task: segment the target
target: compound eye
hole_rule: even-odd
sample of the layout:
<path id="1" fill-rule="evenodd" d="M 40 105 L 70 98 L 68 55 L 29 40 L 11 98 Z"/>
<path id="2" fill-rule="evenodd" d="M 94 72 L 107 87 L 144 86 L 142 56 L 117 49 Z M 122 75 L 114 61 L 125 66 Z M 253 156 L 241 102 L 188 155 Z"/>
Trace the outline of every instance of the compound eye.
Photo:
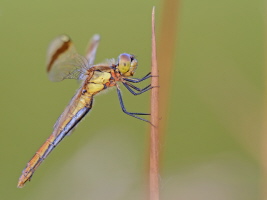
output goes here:
<path id="1" fill-rule="evenodd" d="M 135 56 L 134 55 L 130 55 L 131 64 L 132 62 L 136 62 L 137 61 Z"/>

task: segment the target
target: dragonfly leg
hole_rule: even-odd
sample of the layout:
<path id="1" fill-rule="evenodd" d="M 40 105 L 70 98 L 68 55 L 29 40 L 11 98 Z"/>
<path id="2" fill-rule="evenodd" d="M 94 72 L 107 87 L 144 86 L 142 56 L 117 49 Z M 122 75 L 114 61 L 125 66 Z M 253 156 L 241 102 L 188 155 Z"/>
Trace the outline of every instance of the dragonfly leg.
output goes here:
<path id="1" fill-rule="evenodd" d="M 138 91 L 142 91 L 150 87 L 152 85 L 150 84 L 144 88 L 142 89 L 135 86 L 134 85 L 127 82 L 122 82 L 124 83 L 131 87 L 132 88 Z"/>
<path id="2" fill-rule="evenodd" d="M 138 83 L 152 77 L 151 72 L 150 72 L 142 78 L 141 79 L 135 78 L 124 78 L 124 80 L 134 83 Z"/>
<path id="3" fill-rule="evenodd" d="M 143 93 L 153 88 L 151 85 L 151 84 L 142 89 L 135 86 L 131 84 L 126 82 L 122 82 L 125 87 L 134 95 L 138 95 Z M 140 92 L 136 92 L 131 89 L 132 88 L 136 90 Z"/>
<path id="4" fill-rule="evenodd" d="M 143 113 L 136 113 L 128 112 L 125 107 L 123 101 L 120 89 L 119 89 L 117 85 L 117 92 L 121 108 L 122 108 L 122 111 L 128 115 L 129 115 L 136 118 L 147 122 L 151 124 L 151 122 L 138 116 L 135 115 L 149 115 L 151 114 Z"/>

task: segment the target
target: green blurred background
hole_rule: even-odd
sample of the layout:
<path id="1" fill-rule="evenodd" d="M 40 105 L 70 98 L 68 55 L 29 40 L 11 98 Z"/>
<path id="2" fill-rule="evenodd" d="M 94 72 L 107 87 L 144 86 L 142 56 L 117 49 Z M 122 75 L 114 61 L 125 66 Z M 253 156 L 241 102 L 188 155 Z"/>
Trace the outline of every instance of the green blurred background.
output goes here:
<path id="1" fill-rule="evenodd" d="M 73 133 L 60 144 L 38 169 L 30 182 L 22 189 L 16 188 L 17 181 L 23 169 L 30 158 L 51 133 L 53 125 L 79 86 L 76 81 L 68 80 L 61 83 L 53 83 L 49 81 L 45 72 L 45 59 L 47 46 L 52 39 L 62 33 L 69 34 L 82 55 L 91 36 L 96 33 L 101 34 L 101 41 L 95 62 L 100 62 L 107 58 L 117 57 L 122 52 L 133 53 L 138 57 L 139 67 L 135 77 L 141 77 L 150 71 L 151 45 L 151 14 L 152 6 L 156 6 L 156 19 L 157 37 L 160 41 L 164 5 L 164 1 L 141 0 L 129 1 L 116 0 L 112 1 L 81 0 L 73 1 L 42 1 L 34 0 L 14 1 L 0 0 L 0 48 L 1 68 L 0 79 L 1 91 L 0 188 L 0 199 L 65 199 L 143 199 L 147 198 L 148 143 L 149 125 L 143 122 L 127 116 L 121 112 L 115 89 L 96 97 L 93 109 Z M 260 140 L 262 128 L 264 80 L 264 42 L 263 38 L 264 0 L 233 0 L 217 1 L 207 0 L 199 1 L 185 0 L 180 2 L 177 17 L 175 44 L 175 58 L 173 66 L 160 66 L 160 70 L 171 67 L 173 72 L 169 78 L 171 86 L 170 91 L 168 121 L 163 140 L 160 144 L 162 150 L 161 164 L 160 187 L 162 199 L 204 200 L 211 199 L 243 200 L 260 199 Z M 142 112 L 149 112 L 149 93 L 139 96 L 133 96 L 127 91 L 123 90 L 126 107 L 129 111 Z"/>

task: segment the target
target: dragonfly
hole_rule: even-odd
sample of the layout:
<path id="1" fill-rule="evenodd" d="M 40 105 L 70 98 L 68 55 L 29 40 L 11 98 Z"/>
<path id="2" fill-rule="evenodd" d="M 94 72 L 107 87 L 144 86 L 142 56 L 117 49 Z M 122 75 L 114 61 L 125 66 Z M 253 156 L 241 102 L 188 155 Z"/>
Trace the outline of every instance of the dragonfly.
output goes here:
<path id="1" fill-rule="evenodd" d="M 89 43 L 85 57 L 79 55 L 69 36 L 65 35 L 62 35 L 55 38 L 50 44 L 48 49 L 46 67 L 49 79 L 56 82 L 66 79 L 74 79 L 81 80 L 81 85 L 80 87 L 54 125 L 52 133 L 44 143 L 37 151 L 28 163 L 22 172 L 17 185 L 21 189 L 27 181 L 30 181 L 35 171 L 44 160 L 59 143 L 70 133 L 92 108 L 94 96 L 110 87 L 116 87 L 119 101 L 122 111 L 128 115 L 144 121 L 150 123 L 148 120 L 141 117 L 143 115 L 150 115 L 147 113 L 128 112 L 125 108 L 120 88 L 118 82 L 122 83 L 133 95 L 139 95 L 153 88 L 150 84 L 142 89 L 134 85 L 134 83 L 138 83 L 152 77 L 151 73 L 149 73 L 142 78 L 132 78 L 137 68 L 138 62 L 134 55 L 126 53 L 123 53 L 119 55 L 117 60 L 111 59 L 104 63 L 93 65 L 100 38 L 100 35 L 94 35 Z"/>

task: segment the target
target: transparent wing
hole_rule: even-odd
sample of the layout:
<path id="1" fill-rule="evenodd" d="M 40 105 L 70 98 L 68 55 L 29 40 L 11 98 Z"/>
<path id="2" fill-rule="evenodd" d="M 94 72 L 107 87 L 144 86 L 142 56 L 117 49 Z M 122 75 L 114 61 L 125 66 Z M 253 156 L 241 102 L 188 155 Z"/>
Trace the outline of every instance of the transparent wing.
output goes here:
<path id="1" fill-rule="evenodd" d="M 99 44 L 100 39 L 100 35 L 96 34 L 91 38 L 91 39 L 88 45 L 86 52 L 86 58 L 88 61 L 89 65 L 93 65 L 94 63 L 95 58 L 97 49 Z"/>
<path id="2" fill-rule="evenodd" d="M 85 57 L 88 62 L 87 69 L 88 69 L 93 66 L 95 59 L 96 53 L 99 43 L 100 39 L 100 35 L 96 34 L 91 38 L 91 39 L 88 44 L 86 52 L 86 57 Z M 86 75 L 87 74 L 80 74 L 80 79 L 84 79 Z"/>
<path id="3" fill-rule="evenodd" d="M 56 136 L 59 134 L 60 134 L 61 130 L 62 129 L 67 125 L 72 117 L 73 116 L 76 114 L 77 105 L 78 105 L 80 101 L 80 97 L 82 94 L 83 87 L 80 87 L 77 91 L 76 93 L 71 100 L 68 105 L 63 112 L 59 117 L 55 124 L 54 125 L 53 135 Z"/>
<path id="4" fill-rule="evenodd" d="M 80 80 L 85 78 L 87 70 L 93 65 L 95 58 L 96 53 L 100 40 L 100 36 L 96 34 L 92 38 L 89 43 L 86 53 L 86 58 L 78 54 L 71 40 L 67 35 L 63 35 L 59 36 L 52 41 L 49 46 L 47 54 L 47 71 L 50 81 L 60 81 L 64 79 L 76 79 Z"/>
<path id="5" fill-rule="evenodd" d="M 56 38 L 50 43 L 47 54 L 47 61 L 46 63 L 48 76 L 51 81 L 60 81 L 64 79 L 81 79 L 86 72 L 86 68 L 87 69 L 89 64 L 86 58 L 78 54 L 71 40 L 68 36 L 64 35 L 61 35 Z"/>

